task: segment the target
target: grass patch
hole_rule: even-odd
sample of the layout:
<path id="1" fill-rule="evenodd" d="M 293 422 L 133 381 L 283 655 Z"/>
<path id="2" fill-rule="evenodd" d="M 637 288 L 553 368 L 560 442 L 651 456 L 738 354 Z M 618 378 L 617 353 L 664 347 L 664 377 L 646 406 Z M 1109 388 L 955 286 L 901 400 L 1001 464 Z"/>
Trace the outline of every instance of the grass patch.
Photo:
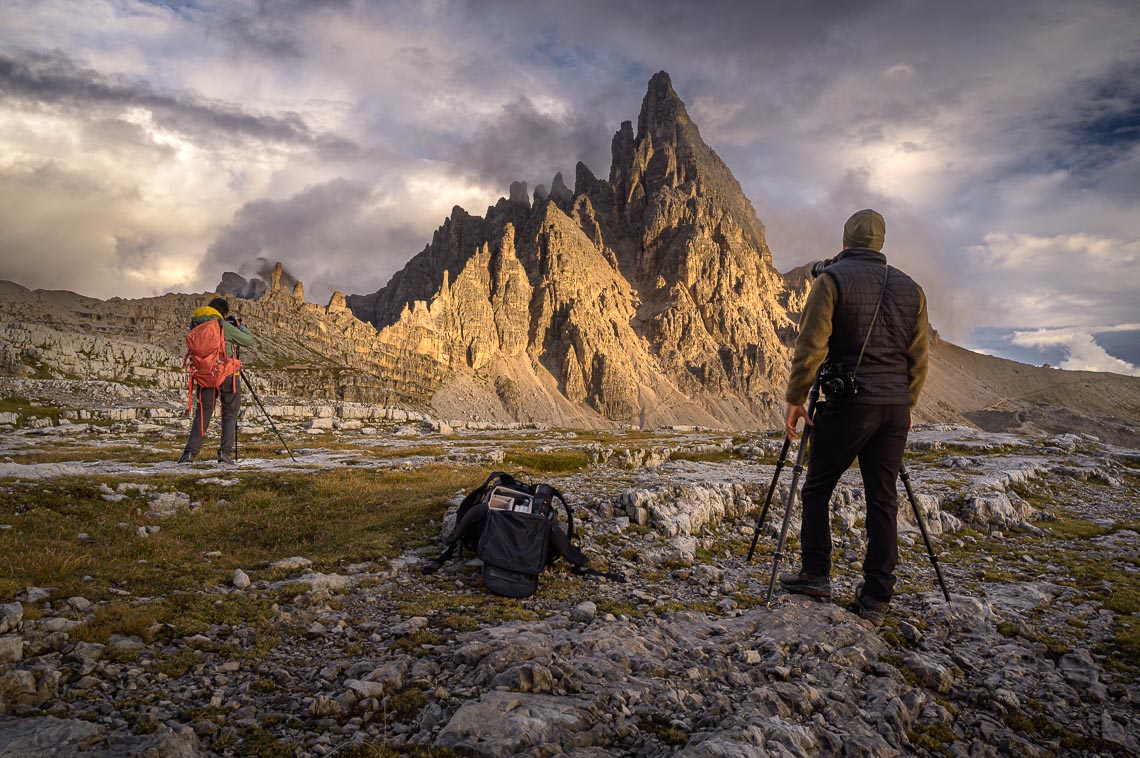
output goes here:
<path id="1" fill-rule="evenodd" d="M 158 659 L 150 666 L 154 672 L 162 674 L 171 679 L 178 679 L 191 671 L 201 662 L 198 656 L 193 650 L 183 649 L 175 653 Z"/>
<path id="2" fill-rule="evenodd" d="M 9 412 L 16 413 L 21 424 L 32 415 L 40 418 L 50 418 L 57 423 L 64 409 L 56 406 L 41 405 L 23 396 L 9 396 L 0 398 L 0 412 Z M 49 377 L 37 377 L 41 378 L 51 378 Z"/>
<path id="3" fill-rule="evenodd" d="M 416 746 L 402 746 L 398 749 L 382 743 L 372 743 L 358 744 L 354 743 L 336 751 L 338 758 L 389 758 L 458 758 L 474 754 L 467 752 L 457 752 L 451 749 L 447 748 Z"/>
<path id="4" fill-rule="evenodd" d="M 671 455 L 670 459 L 674 461 L 686 461 L 702 463 L 719 463 L 734 460 L 738 460 L 738 456 L 731 450 L 719 450 L 717 451 L 693 452 L 679 451 Z"/>
<path id="5" fill-rule="evenodd" d="M 439 458 L 444 456 L 448 453 L 442 445 L 421 445 L 406 448 L 390 447 L 379 447 L 367 448 L 353 447 L 353 449 L 364 451 L 372 458 L 384 460 L 411 457 L 434 457 Z"/>
<path id="6" fill-rule="evenodd" d="M 590 465 L 589 455 L 585 451 L 575 450 L 563 450 L 540 452 L 522 448 L 512 448 L 505 453 L 503 465 L 506 470 L 520 470 L 529 475 L 542 474 L 560 474 L 580 471 Z"/>
<path id="7" fill-rule="evenodd" d="M 958 739 L 947 724 L 932 724 L 930 725 L 917 725 L 907 734 L 911 743 L 916 747 L 927 750 L 935 754 L 948 756 L 952 755 L 949 747 Z"/>
<path id="8" fill-rule="evenodd" d="M 0 532 L 0 601 L 7 602 L 28 585 L 53 587 L 57 596 L 81 595 L 93 600 L 108 599 L 111 586 L 146 597 L 220 586 L 240 567 L 257 577 L 257 567 L 294 554 L 312 559 L 317 568 L 327 570 L 350 563 L 388 560 L 410 547 L 429 543 L 436 535 L 446 501 L 457 489 L 481 478 L 479 470 L 431 464 L 407 472 L 345 467 L 310 473 L 235 474 L 240 484 L 228 487 L 202 483 L 198 475 L 148 479 L 161 490 L 183 491 L 203 506 L 159 522 L 146 518 L 146 496 L 133 495 L 115 504 L 100 499 L 99 484 L 113 485 L 122 479 L 102 477 L 59 479 L 33 487 L 8 485 L 0 504 L 0 521 L 13 527 Z M 145 539 L 136 536 L 137 525 L 159 523 L 162 531 Z M 203 555 L 218 550 L 222 556 L 207 560 Z M 213 504 L 223 497 L 230 506 Z"/>
<path id="9" fill-rule="evenodd" d="M 67 462 L 85 462 L 108 461 L 136 463 L 155 463 L 176 460 L 182 452 L 182 445 L 164 441 L 160 447 L 153 444 L 130 446 L 126 445 L 104 446 L 54 446 L 49 450 L 39 450 L 27 452 L 14 452 L 7 455 L 14 463 L 27 464 Z"/>
<path id="10" fill-rule="evenodd" d="M 667 718 L 657 714 L 641 719 L 640 727 L 654 735 L 664 744 L 675 747 L 685 746 L 689 740 L 689 734 L 679 727 L 671 725 Z"/>
<path id="11" fill-rule="evenodd" d="M 1113 530 L 1088 521 L 1077 519 L 1057 519 L 1044 524 L 1044 529 L 1057 539 L 1089 539 L 1110 534 Z"/>
<path id="12" fill-rule="evenodd" d="M 162 609 L 156 605 L 124 604 L 101 605 L 97 607 L 92 619 L 88 620 L 71 632 L 71 637 L 82 641 L 106 644 L 112 634 L 136 636 L 149 642 L 151 638 L 150 628 L 159 623 L 162 615 Z"/>
<path id="13" fill-rule="evenodd" d="M 421 650 L 421 645 L 437 645 L 441 643 L 441 638 L 433 632 L 421 629 L 399 638 L 391 644 L 395 650 L 410 654 L 418 654 L 422 655 L 425 651 Z"/>
<path id="14" fill-rule="evenodd" d="M 1005 724 L 1015 731 L 1027 735 L 1057 740 L 1065 750 L 1083 750 L 1106 754 L 1113 754 L 1119 752 L 1116 747 L 1097 738 L 1091 738 L 1069 729 L 1054 718 L 1044 713 L 1036 713 L 1027 716 L 1019 712 L 1009 712 L 1000 717 Z"/>
<path id="15" fill-rule="evenodd" d="M 427 704 L 428 700 L 426 696 L 420 689 L 411 688 L 390 696 L 389 708 L 399 721 L 403 723 L 411 723 Z"/>

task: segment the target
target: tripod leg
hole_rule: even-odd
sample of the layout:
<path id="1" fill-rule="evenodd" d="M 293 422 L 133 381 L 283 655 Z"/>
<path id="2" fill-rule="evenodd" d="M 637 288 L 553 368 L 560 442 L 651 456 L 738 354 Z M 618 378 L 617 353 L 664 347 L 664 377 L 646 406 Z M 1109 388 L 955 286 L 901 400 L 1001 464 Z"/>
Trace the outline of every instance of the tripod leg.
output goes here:
<path id="1" fill-rule="evenodd" d="M 746 557 L 746 562 L 751 562 L 757 543 L 760 534 L 768 512 L 780 474 L 786 463 L 791 443 L 790 438 L 786 437 L 777 462 L 775 470 L 761 513 L 757 522 L 751 544 Z"/>
<path id="2" fill-rule="evenodd" d="M 774 558 L 765 605 L 770 605 L 785 542 L 791 515 L 800 478 L 804 469 L 805 453 L 809 445 L 812 428 L 812 424 L 805 424 L 793 472 L 793 476 L 786 504 L 785 512 Z M 815 409 L 819 394 L 819 381 L 818 376 L 810 389 L 806 412 L 809 420 L 814 420 Z"/>
<path id="3" fill-rule="evenodd" d="M 780 563 L 782 557 L 791 515 L 795 500 L 796 492 L 803 469 L 803 461 L 810 436 L 810 426 L 805 426 L 793 471 L 793 475 L 787 501 L 776 551 L 774 556 L 771 574 L 765 604 L 770 605 Z"/>
<path id="4" fill-rule="evenodd" d="M 902 481 L 916 518 L 931 562 L 935 571 L 941 590 L 948 604 L 951 604 L 951 599 L 946 586 L 935 554 L 933 550 L 924 516 L 918 503 L 911 485 L 909 473 L 903 465 L 899 475 Z"/>
<path id="5" fill-rule="evenodd" d="M 271 416 L 265 408 L 249 380 L 245 373 L 242 373 L 242 379 L 257 404 L 262 411 L 271 426 L 293 461 L 297 462 L 279 430 L 277 428 Z"/>

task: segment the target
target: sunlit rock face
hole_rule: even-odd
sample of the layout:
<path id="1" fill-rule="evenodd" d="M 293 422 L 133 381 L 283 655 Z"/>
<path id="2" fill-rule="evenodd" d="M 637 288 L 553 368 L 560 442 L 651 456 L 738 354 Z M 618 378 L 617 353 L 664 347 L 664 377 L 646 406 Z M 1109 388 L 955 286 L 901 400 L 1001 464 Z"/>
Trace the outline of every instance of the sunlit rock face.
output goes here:
<path id="1" fill-rule="evenodd" d="M 793 327 L 780 301 L 784 284 L 772 264 L 762 225 L 729 168 L 703 140 L 664 71 L 651 79 L 636 127 L 625 121 L 614 136 L 609 180 L 601 180 L 579 163 L 572 192 L 560 174 L 529 196 L 525 183 L 513 182 L 509 195 L 478 218 L 457 207 L 422 251 L 379 292 L 346 297 L 349 309 L 394 343 L 406 339 L 432 344 L 428 354 L 451 379 L 478 397 L 493 390 L 509 415 L 518 419 L 551 417 L 639 424 L 676 423 L 745 426 L 769 418 L 780 397 L 775 388 L 784 379 Z"/>

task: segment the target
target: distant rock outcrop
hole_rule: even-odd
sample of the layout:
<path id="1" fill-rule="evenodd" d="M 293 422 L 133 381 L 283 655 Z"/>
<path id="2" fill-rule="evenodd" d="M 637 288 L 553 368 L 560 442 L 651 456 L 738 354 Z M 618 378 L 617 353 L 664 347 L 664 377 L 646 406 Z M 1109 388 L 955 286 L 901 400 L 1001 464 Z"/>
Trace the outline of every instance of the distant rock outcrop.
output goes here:
<path id="1" fill-rule="evenodd" d="M 252 300 L 260 299 L 269 288 L 266 282 L 256 277 L 248 280 L 234 272 L 224 272 L 221 280 L 214 290 L 220 294 Z"/>

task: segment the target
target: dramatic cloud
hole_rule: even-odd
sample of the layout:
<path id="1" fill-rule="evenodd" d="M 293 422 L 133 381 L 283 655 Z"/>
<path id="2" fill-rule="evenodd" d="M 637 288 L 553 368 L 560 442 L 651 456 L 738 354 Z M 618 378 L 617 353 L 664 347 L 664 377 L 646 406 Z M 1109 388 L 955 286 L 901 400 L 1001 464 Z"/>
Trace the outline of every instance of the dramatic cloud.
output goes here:
<path id="1" fill-rule="evenodd" d="M 308 291 L 327 292 L 346 288 L 347 282 L 363 292 L 377 290 L 408 256 L 423 244 L 421 236 L 412 229 L 391 224 L 386 217 L 387 197 L 369 185 L 338 179 L 308 188 L 282 201 L 259 200 L 244 205 L 211 245 L 200 267 L 200 279 L 218 279 L 224 270 L 233 270 L 247 277 L 254 275 L 265 278 L 267 264 L 280 261 L 293 268 L 293 275 L 302 280 Z M 362 272 L 352 279 L 346 278 L 353 269 Z"/>
<path id="2" fill-rule="evenodd" d="M 73 288 L 98 296 L 137 296 L 174 288 L 212 288 L 224 270 L 280 257 L 304 281 L 310 298 L 375 288 L 421 247 L 455 203 L 479 214 L 515 180 L 545 184 L 583 159 L 600 177 L 608 172 L 610 138 L 622 120 L 635 118 L 650 75 L 665 68 L 705 138 L 733 169 L 765 224 L 777 265 L 784 269 L 837 252 L 843 219 L 860 207 L 876 207 L 888 218 L 887 256 L 925 285 L 935 326 L 950 339 L 1018 358 L 1096 362 L 1095 347 L 1132 366 L 1131 332 L 1110 330 L 1139 321 L 1140 181 L 1140 6 L 1130 0 L 913 3 L 902 0 L 815 3 L 660 0 L 499 3 L 230 0 L 147 2 L 140 0 L 9 0 L 0 10 L 0 276 L 32 286 Z M 1024 335 L 1059 329 L 1073 331 L 1064 344 Z"/>
<path id="3" fill-rule="evenodd" d="M 1111 356 L 1095 339 L 1091 332 L 1072 328 L 1059 328 L 1014 332 L 1011 339 L 1012 343 L 1019 346 L 1041 349 L 1055 347 L 1061 348 L 1064 355 L 1059 367 L 1064 369 L 1098 371 L 1103 371 L 1135 376 L 1140 376 L 1140 367 L 1121 359 Z M 1110 332 L 1135 332 L 1140 329 L 1140 324 L 1125 324 L 1114 327 L 1109 327 L 1095 331 Z"/>
<path id="4" fill-rule="evenodd" d="M 612 130 L 603 127 L 598 114 L 585 112 L 543 113 L 529 98 L 521 97 L 504 105 L 498 113 L 481 121 L 470 138 L 456 145 L 449 156 L 454 164 L 484 180 L 490 179 L 500 186 L 506 186 L 514 180 L 536 180 L 544 182 L 548 188 L 553 175 L 561 170 L 568 186 L 573 187 L 575 165 L 579 159 L 603 175 L 607 175 Z"/>

